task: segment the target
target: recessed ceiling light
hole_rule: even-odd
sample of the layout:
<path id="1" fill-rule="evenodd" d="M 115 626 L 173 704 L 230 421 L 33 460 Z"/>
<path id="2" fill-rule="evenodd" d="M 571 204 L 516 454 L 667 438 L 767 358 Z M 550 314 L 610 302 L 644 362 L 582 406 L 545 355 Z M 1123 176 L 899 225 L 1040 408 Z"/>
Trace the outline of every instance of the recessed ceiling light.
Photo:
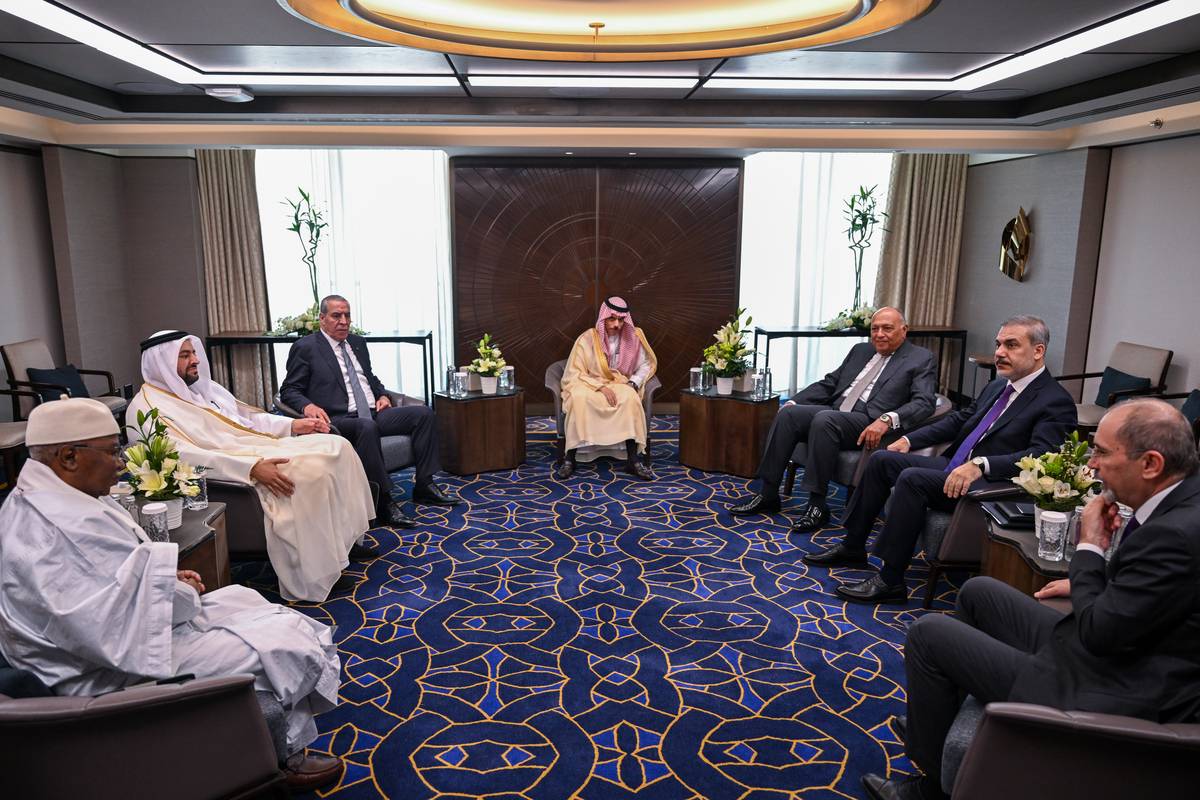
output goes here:
<path id="1" fill-rule="evenodd" d="M 238 103 L 249 102 L 254 99 L 254 95 L 250 92 L 241 87 L 211 87 L 204 89 L 206 95 L 222 101 Z"/>
<path id="2" fill-rule="evenodd" d="M 637 152 L 635 151 L 630 151 L 628 154 L 628 155 L 633 156 L 637 155 Z"/>
<path id="3" fill-rule="evenodd" d="M 691 89 L 697 82 L 698 78 L 666 77 L 575 76 L 527 76 L 479 75 L 481 76 L 468 76 L 467 80 L 473 86 L 484 87 L 535 88 L 639 88 L 662 89 Z"/>
<path id="4" fill-rule="evenodd" d="M 573 151 L 565 151 L 564 155 L 572 155 L 574 154 Z"/>

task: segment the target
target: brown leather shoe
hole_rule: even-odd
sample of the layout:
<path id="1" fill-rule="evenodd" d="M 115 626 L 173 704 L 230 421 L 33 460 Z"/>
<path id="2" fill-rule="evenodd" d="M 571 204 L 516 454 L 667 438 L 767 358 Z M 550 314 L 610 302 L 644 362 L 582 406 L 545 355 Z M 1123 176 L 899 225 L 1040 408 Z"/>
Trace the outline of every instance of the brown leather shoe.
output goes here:
<path id="1" fill-rule="evenodd" d="M 311 791 L 331 785 L 340 778 L 344 768 L 343 761 L 337 757 L 320 754 L 312 754 L 302 749 L 288 758 L 283 769 L 285 780 L 289 788 L 301 791 Z"/>

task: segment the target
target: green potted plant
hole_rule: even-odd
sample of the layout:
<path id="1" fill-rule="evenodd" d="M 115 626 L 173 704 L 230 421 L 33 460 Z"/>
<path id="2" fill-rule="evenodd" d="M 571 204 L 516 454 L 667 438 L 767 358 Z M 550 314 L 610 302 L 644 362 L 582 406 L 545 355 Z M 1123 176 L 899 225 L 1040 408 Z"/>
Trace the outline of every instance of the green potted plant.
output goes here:
<path id="1" fill-rule="evenodd" d="M 745 309 L 739 308 L 734 316 L 714 334 L 716 342 L 705 349 L 703 353 L 704 368 L 715 376 L 717 393 L 721 395 L 728 395 L 732 393 L 734 380 L 745 375 L 750 365 L 750 357 L 753 351 L 745 346 L 744 338 L 753 317 L 747 317 L 744 326 L 740 321 Z"/>
<path id="2" fill-rule="evenodd" d="M 320 297 L 316 258 L 323 234 L 328 225 L 321 210 L 314 204 L 309 193 L 298 186 L 299 198 L 294 200 L 285 197 L 284 203 L 291 209 L 290 222 L 287 229 L 297 235 L 302 251 L 301 261 L 305 264 L 313 299 L 313 305 L 296 316 L 286 316 L 278 319 L 273 333 L 282 335 L 289 334 L 305 335 L 319 329 L 319 305 Z"/>
<path id="3" fill-rule="evenodd" d="M 159 409 L 153 408 L 148 412 L 139 410 L 137 414 L 137 441 L 125 450 L 126 467 L 135 493 L 145 502 L 164 502 L 167 507 L 168 529 L 178 528 L 182 521 L 183 497 L 195 497 L 199 492 L 199 471 L 181 460 L 176 445 L 167 434 L 167 428 L 159 418 Z"/>
<path id="4" fill-rule="evenodd" d="M 852 253 L 855 276 L 855 292 L 850 308 L 839 312 L 837 316 L 824 325 L 825 330 L 836 330 L 850 328 L 864 330 L 870 328 L 870 318 L 876 310 L 862 301 L 862 269 L 864 253 L 871 244 L 876 229 L 887 217 L 886 212 L 878 210 L 878 199 L 875 195 L 877 186 L 869 187 L 862 186 L 845 201 L 843 216 L 849 226 L 844 232 L 848 240 L 848 246 Z"/>
<path id="5" fill-rule="evenodd" d="M 1100 483 L 1091 468 L 1086 465 L 1088 442 L 1079 440 L 1078 431 L 1073 431 L 1058 450 L 1022 458 L 1017 464 L 1021 471 L 1011 481 L 1031 496 L 1035 505 L 1035 528 L 1040 542 L 1042 512 L 1053 511 L 1073 514 L 1074 510 L 1085 503 Z M 1074 529 L 1068 532 L 1068 537 L 1074 537 Z"/>
<path id="6" fill-rule="evenodd" d="M 480 381 L 480 388 L 483 393 L 489 395 L 496 394 L 499 376 L 506 366 L 500 348 L 496 347 L 492 341 L 489 333 L 485 333 L 476 346 L 477 356 L 467 367 L 467 371 L 478 376 Z"/>

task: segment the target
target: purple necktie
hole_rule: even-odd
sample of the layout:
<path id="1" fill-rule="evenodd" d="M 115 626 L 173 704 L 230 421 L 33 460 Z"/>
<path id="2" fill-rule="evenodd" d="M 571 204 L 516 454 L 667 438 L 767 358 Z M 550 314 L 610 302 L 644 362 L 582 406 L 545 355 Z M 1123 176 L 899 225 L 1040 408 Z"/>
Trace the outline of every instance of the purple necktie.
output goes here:
<path id="1" fill-rule="evenodd" d="M 985 416 L 959 446 L 944 471 L 949 472 L 965 463 L 976 444 L 1002 413 L 1006 407 L 1008 400 L 1014 392 L 1014 387 L 1012 383 L 1008 383 L 996 401 Z"/>

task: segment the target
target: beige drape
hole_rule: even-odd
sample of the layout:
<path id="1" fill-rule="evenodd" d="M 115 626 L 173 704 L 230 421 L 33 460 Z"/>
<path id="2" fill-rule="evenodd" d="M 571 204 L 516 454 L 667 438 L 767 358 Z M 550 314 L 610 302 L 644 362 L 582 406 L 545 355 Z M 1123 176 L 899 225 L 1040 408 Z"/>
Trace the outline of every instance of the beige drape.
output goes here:
<path id="1" fill-rule="evenodd" d="M 211 333 L 262 333 L 270 327 L 253 150 L 197 150 L 202 237 L 205 266 L 208 319 Z M 209 353 L 214 379 L 232 390 L 241 402 L 268 409 L 272 392 L 268 346 L 239 345 L 234 348 L 234 381 L 227 373 L 224 352 Z"/>
<path id="2" fill-rule="evenodd" d="M 919 154 L 901 153 L 894 156 L 889 192 L 887 228 L 884 238 L 875 293 L 875 307 L 887 305 L 902 309 L 911 327 L 953 324 L 968 161 L 967 156 L 958 154 Z M 940 384 L 947 387 L 950 374 L 957 376 L 955 357 L 964 358 L 965 354 L 952 354 L 949 343 L 941 367 Z"/>

